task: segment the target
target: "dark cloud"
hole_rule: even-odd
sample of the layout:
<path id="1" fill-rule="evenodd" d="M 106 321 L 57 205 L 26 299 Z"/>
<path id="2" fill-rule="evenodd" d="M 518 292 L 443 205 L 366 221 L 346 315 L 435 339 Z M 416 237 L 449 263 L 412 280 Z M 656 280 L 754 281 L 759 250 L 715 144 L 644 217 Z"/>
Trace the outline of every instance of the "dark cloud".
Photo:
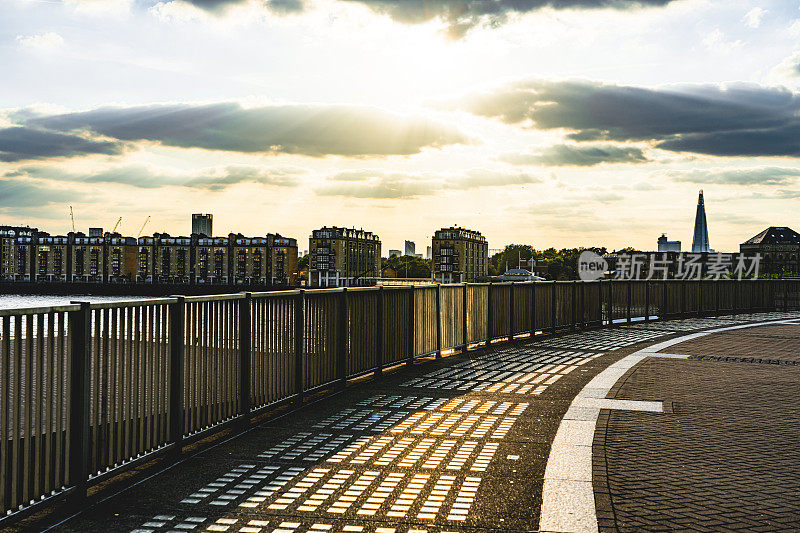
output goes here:
<path id="1" fill-rule="evenodd" d="M 564 129 L 572 131 L 567 137 L 575 141 L 652 141 L 656 147 L 667 150 L 724 156 L 800 156 L 800 95 L 784 88 L 775 88 L 741 84 L 728 87 L 710 86 L 687 86 L 675 88 L 651 89 L 581 81 L 552 82 L 548 81 L 527 81 L 506 86 L 492 92 L 474 97 L 464 103 L 464 107 L 478 115 L 497 118 L 509 124 L 520 124 L 541 129 Z"/>
<path id="2" fill-rule="evenodd" d="M 589 145 L 585 146 L 569 144 L 559 144 L 547 148 L 538 153 L 512 153 L 501 156 L 501 160 L 518 165 L 572 166 L 593 166 L 604 163 L 644 163 L 649 161 L 640 148 L 632 147 L 623 147 L 612 145 Z"/>
<path id="3" fill-rule="evenodd" d="M 160 171 L 140 164 L 115 167 L 90 174 L 68 172 L 52 167 L 25 167 L 6 173 L 4 177 L 25 177 L 45 180 L 90 183 L 107 183 L 128 185 L 139 188 L 154 188 L 173 186 L 219 191 L 240 183 L 254 183 L 271 186 L 292 187 L 299 185 L 300 181 L 298 176 L 305 171 L 293 167 L 275 168 L 266 168 L 242 165 L 235 165 L 219 168 L 205 169 L 196 173 L 171 173 Z"/>
<path id="4" fill-rule="evenodd" d="M 75 194 L 68 191 L 66 191 L 44 187 L 26 180 L 22 180 L 15 177 L 10 177 L 6 178 L 0 178 L 0 208 L 17 208 L 40 207 L 46 206 L 54 202 L 68 201 L 75 198 Z"/>
<path id="5" fill-rule="evenodd" d="M 372 107 L 337 105 L 296 105 L 244 108 L 235 102 L 206 105 L 160 105 L 124 108 L 116 107 L 99 108 L 95 110 L 26 119 L 29 125 L 70 133 L 87 131 L 126 141 L 153 141 L 169 146 L 250 153 L 283 153 L 321 157 L 329 155 L 352 156 L 408 155 L 418 153 L 424 148 L 469 142 L 468 138 L 453 127 L 441 124 L 419 116 L 401 116 Z"/>
<path id="6" fill-rule="evenodd" d="M 224 11 L 229 7 L 250 2 L 252 0 L 182 0 L 185 2 L 207 11 L 219 13 Z M 302 0 L 268 0 L 260 2 L 274 11 L 281 13 L 299 12 L 303 10 L 304 5 Z"/>
<path id="7" fill-rule="evenodd" d="M 370 170 L 345 171 L 334 176 L 315 191 L 320 196 L 341 196 L 357 198 L 388 199 L 408 199 L 423 196 L 429 196 L 452 190 L 468 190 L 485 187 L 496 187 L 534 184 L 542 181 L 537 177 L 522 173 L 508 173 L 479 169 L 472 169 L 461 174 L 448 176 L 432 174 L 419 174 Z"/>
<path id="8" fill-rule="evenodd" d="M 376 11 L 387 14 L 395 20 L 406 23 L 422 23 L 436 18 L 446 21 L 449 25 L 449 33 L 456 38 L 463 35 L 470 29 L 480 24 L 495 26 L 505 23 L 509 15 L 531 12 L 546 8 L 557 9 L 599 9 L 604 8 L 625 9 L 663 6 L 675 0 L 342 0 L 344 1 L 361 3 Z"/>
<path id="9" fill-rule="evenodd" d="M 800 169 L 773 167 L 756 167 L 758 168 L 715 170 L 697 170 L 685 172 L 671 171 L 665 173 L 675 181 L 702 184 L 752 185 L 766 185 L 775 186 L 795 183 L 800 175 Z"/>
<path id="10" fill-rule="evenodd" d="M 58 157 L 72 157 L 90 154 L 120 154 L 123 150 L 122 143 L 89 140 L 77 135 L 67 134 L 19 126 L 0 129 L 0 162 L 10 162 Z"/>

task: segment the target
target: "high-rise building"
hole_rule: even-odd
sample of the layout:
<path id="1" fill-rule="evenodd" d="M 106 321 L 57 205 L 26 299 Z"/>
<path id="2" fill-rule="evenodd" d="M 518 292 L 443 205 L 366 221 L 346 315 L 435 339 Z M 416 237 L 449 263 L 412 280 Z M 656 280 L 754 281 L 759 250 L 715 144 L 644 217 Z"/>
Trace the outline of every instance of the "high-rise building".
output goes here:
<path id="1" fill-rule="evenodd" d="M 404 255 L 409 256 L 414 256 L 415 254 L 415 243 L 411 241 L 406 240 L 404 243 Z"/>
<path id="2" fill-rule="evenodd" d="M 658 252 L 681 252 L 681 241 L 669 241 L 666 235 L 662 233 L 662 236 L 658 238 Z"/>
<path id="3" fill-rule="evenodd" d="M 213 235 L 212 231 L 213 215 L 211 214 L 192 214 L 192 234 L 203 235 L 207 237 L 212 237 Z"/>
<path id="4" fill-rule="evenodd" d="M 707 222 L 704 201 L 703 191 L 700 189 L 696 213 L 693 238 L 692 249 L 692 253 L 706 253 L 711 251 L 709 241 Z"/>
<path id="5" fill-rule="evenodd" d="M 389 251 L 389 257 L 399 257 L 402 255 L 402 251 L 401 250 L 391 249 Z"/>
<path id="6" fill-rule="evenodd" d="M 309 281 L 311 286 L 321 287 L 356 286 L 374 285 L 380 276 L 381 242 L 378 236 L 368 231 L 336 227 L 324 227 L 314 231 L 310 237 L 310 272 Z"/>
<path id="7" fill-rule="evenodd" d="M 426 259 L 430 260 L 431 258 L 432 260 L 432 248 L 431 246 L 427 246 L 426 249 Z"/>
<path id="8" fill-rule="evenodd" d="M 488 275 L 488 244 L 484 236 L 479 232 L 457 227 L 439 229 L 435 234 L 432 241 L 433 257 L 432 279 L 444 283 L 473 282 Z"/>

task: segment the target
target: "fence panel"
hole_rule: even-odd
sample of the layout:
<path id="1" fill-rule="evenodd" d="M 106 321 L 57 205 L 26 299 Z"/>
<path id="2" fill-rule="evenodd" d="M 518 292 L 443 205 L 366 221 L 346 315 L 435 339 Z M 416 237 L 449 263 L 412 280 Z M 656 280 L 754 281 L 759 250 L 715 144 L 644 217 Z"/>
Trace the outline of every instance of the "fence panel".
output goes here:
<path id="1" fill-rule="evenodd" d="M 507 337 L 509 332 L 510 316 L 510 307 L 511 287 L 511 283 L 503 283 L 499 284 L 491 284 L 489 304 L 491 307 L 489 314 L 491 318 L 490 329 L 490 336 L 492 339 L 496 338 Z"/>
<path id="2" fill-rule="evenodd" d="M 556 329 L 562 329 L 570 327 L 574 325 L 573 318 L 573 301 L 575 294 L 575 284 L 571 282 L 555 282 L 554 289 L 556 293 L 555 326 Z"/>
<path id="3" fill-rule="evenodd" d="M 414 291 L 415 303 L 415 308 L 414 312 L 415 320 L 415 347 L 414 356 L 425 355 L 436 351 L 436 286 L 425 286 L 423 287 L 415 287 Z"/>
<path id="4" fill-rule="evenodd" d="M 349 349 L 347 361 L 347 376 L 353 376 L 377 368 L 377 340 L 378 330 L 376 321 L 379 298 L 378 289 L 349 289 L 348 294 L 348 322 L 346 330 L 348 335 Z"/>
<path id="5" fill-rule="evenodd" d="M 488 302 L 489 284 L 472 284 L 467 287 L 467 314 L 468 342 L 473 343 L 482 342 L 488 338 L 488 331 L 487 327 L 488 315 Z"/>
<path id="6" fill-rule="evenodd" d="M 464 342 L 463 321 L 463 309 L 464 289 L 464 285 L 454 285 L 452 286 L 442 285 L 440 289 L 441 293 L 441 333 L 442 349 L 447 350 L 462 346 Z"/>
<path id="7" fill-rule="evenodd" d="M 524 282 L 520 283 L 514 283 L 511 292 L 511 304 L 513 308 L 513 312 L 512 331 L 513 335 L 517 335 L 528 332 L 530 330 L 532 306 L 532 290 L 533 282 Z"/>
<path id="8" fill-rule="evenodd" d="M 251 363 L 250 386 L 252 408 L 258 408 L 285 399 L 299 392 L 296 388 L 295 334 L 296 330 L 296 301 L 299 295 L 295 293 L 254 294 L 251 303 Z"/>
<path id="9" fill-rule="evenodd" d="M 630 305 L 630 317 L 645 318 L 646 312 L 647 296 L 647 288 L 648 282 L 644 280 L 630 280 L 630 292 L 631 296 Z"/>
<path id="10" fill-rule="evenodd" d="M 305 344 L 303 367 L 304 375 L 304 389 L 309 389 L 329 383 L 336 379 L 337 350 L 339 346 L 340 335 L 339 318 L 342 313 L 340 292 L 334 291 L 307 291 L 306 296 L 306 301 L 304 322 Z"/>
<path id="11" fill-rule="evenodd" d="M 160 448 L 168 443 L 169 354 L 170 350 L 169 325 L 171 300 L 154 300 L 147 303 L 95 304 L 91 306 L 90 317 L 92 335 L 89 365 L 89 470 L 91 475 L 96 475 Z"/>
<path id="12" fill-rule="evenodd" d="M 602 300 L 602 284 L 597 280 L 592 282 L 585 282 L 581 284 L 582 290 L 582 294 L 583 322 L 588 326 L 596 326 L 601 325 L 602 317 L 602 310 L 601 306 Z"/>
<path id="13" fill-rule="evenodd" d="M 535 331 L 548 331 L 555 325 L 555 316 L 553 303 L 555 282 L 537 282 L 535 288 L 534 300 L 535 306 L 534 312 L 535 316 Z"/>
<path id="14" fill-rule="evenodd" d="M 69 331 L 67 311 L 78 306 L 63 306 L 42 310 L 22 310 L 0 311 L 0 516 L 25 508 L 44 497 L 56 494 L 66 488 L 69 480 L 69 443 L 70 354 Z"/>
<path id="15" fill-rule="evenodd" d="M 386 365 L 400 362 L 408 357 L 412 350 L 413 326 L 410 320 L 410 289 L 386 287 L 384 289 L 383 328 L 383 358 Z"/>
<path id="16" fill-rule="evenodd" d="M 185 434 L 189 435 L 225 421 L 239 414 L 240 376 L 239 340 L 239 314 L 238 301 L 244 295 L 230 295 L 211 297 L 186 297 L 186 335 L 184 377 Z"/>

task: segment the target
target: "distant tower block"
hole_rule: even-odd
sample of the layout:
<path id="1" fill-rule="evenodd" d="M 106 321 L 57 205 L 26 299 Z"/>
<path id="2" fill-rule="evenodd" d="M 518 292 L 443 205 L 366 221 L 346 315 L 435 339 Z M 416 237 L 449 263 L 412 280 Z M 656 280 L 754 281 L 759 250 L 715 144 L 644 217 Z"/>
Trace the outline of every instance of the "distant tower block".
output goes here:
<path id="1" fill-rule="evenodd" d="M 710 251 L 706 214 L 705 210 L 703 193 L 700 189 L 697 207 L 693 238 L 692 249 L 692 253 L 702 253 Z"/>
<path id="2" fill-rule="evenodd" d="M 213 236 L 212 230 L 213 214 L 192 214 L 192 234 L 201 234 L 209 237 Z"/>

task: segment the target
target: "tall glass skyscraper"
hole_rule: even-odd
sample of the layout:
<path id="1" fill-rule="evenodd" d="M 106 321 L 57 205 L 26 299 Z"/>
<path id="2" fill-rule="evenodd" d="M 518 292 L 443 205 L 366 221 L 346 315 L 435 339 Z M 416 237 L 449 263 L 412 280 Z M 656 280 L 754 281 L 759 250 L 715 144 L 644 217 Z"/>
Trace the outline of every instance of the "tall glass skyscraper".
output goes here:
<path id="1" fill-rule="evenodd" d="M 710 252 L 707 222 L 704 203 L 703 191 L 700 189 L 696 214 L 692 247 L 692 252 L 695 253 Z"/>

